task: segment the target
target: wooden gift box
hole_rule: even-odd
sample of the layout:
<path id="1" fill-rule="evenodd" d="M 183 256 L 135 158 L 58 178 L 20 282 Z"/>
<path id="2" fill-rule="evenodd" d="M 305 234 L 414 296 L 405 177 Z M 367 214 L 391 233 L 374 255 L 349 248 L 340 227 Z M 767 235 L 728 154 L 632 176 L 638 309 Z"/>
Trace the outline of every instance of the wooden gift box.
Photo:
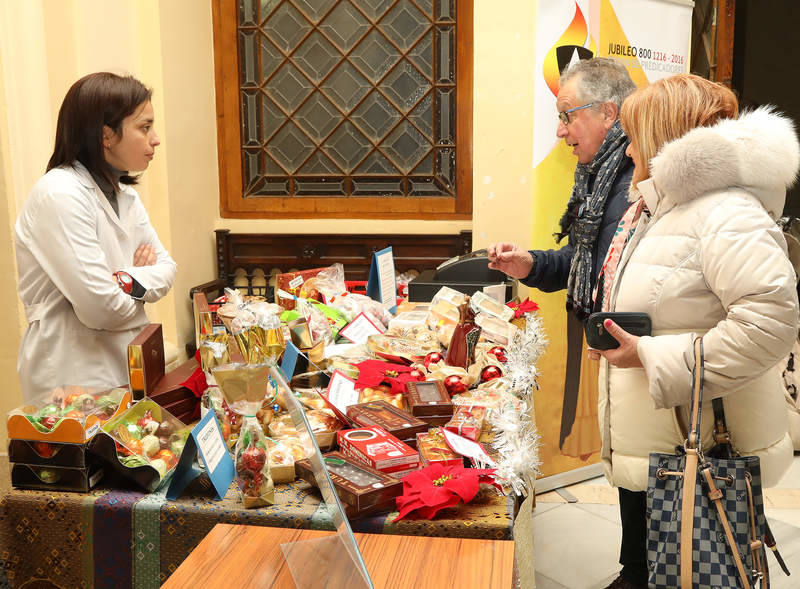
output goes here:
<path id="1" fill-rule="evenodd" d="M 350 405 L 347 409 L 347 416 L 362 427 L 377 426 L 382 428 L 400 440 L 416 449 L 416 434 L 428 430 L 428 424 L 408 412 L 401 410 L 382 400 Z"/>
<path id="2" fill-rule="evenodd" d="M 452 414 L 447 414 L 445 415 L 437 415 L 419 416 L 419 419 L 425 422 L 430 428 L 435 427 L 440 427 L 448 423 L 452 418 Z"/>
<path id="3" fill-rule="evenodd" d="M 332 482 L 341 500 L 354 508 L 358 513 L 375 506 L 384 504 L 402 494 L 402 482 L 391 475 L 373 469 L 348 458 L 339 452 L 331 452 L 323 455 Z M 295 469 L 298 477 L 316 486 L 316 482 L 309 459 L 305 459 L 295 463 Z"/>
<path id="4" fill-rule="evenodd" d="M 418 382 L 410 381 L 406 383 L 406 398 L 411 414 L 420 418 L 427 416 L 433 416 L 439 418 L 446 416 L 452 416 L 454 407 L 449 394 L 445 388 L 443 382 L 439 380 L 433 380 Z"/>
<path id="5" fill-rule="evenodd" d="M 165 372 L 163 331 L 160 324 L 149 324 L 128 346 L 129 381 L 133 392 L 133 399 L 149 398 L 165 409 L 172 415 L 187 423 L 195 419 L 200 400 L 191 390 L 180 385 L 190 377 L 198 366 L 197 361 L 193 358 L 185 362 L 169 373 Z"/>

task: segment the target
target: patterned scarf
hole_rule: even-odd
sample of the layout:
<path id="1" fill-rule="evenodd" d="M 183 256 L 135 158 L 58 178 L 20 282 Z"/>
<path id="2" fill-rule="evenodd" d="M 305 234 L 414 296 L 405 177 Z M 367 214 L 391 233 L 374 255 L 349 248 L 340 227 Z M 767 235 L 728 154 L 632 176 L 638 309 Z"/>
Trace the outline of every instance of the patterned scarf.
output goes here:
<path id="1" fill-rule="evenodd" d="M 556 235 L 558 241 L 569 234 L 569 242 L 574 246 L 567 286 L 567 298 L 566 307 L 568 311 L 573 311 L 579 319 L 583 320 L 591 313 L 593 304 L 592 299 L 592 255 L 599 233 L 606 202 L 619 170 L 625 162 L 625 152 L 629 141 L 617 120 L 607 133 L 602 145 L 590 164 L 577 164 L 573 190 L 565 213 L 560 220 L 561 232 Z M 594 178 L 591 193 L 588 187 Z"/>
<path id="2" fill-rule="evenodd" d="M 599 306 L 601 311 L 610 311 L 610 292 L 619 264 L 623 250 L 634 233 L 637 227 L 640 218 L 643 214 L 648 218 L 650 213 L 645 204 L 641 197 L 629 207 L 619 222 L 612 240 L 603 265 L 600 271 L 593 293 L 594 308 Z"/>

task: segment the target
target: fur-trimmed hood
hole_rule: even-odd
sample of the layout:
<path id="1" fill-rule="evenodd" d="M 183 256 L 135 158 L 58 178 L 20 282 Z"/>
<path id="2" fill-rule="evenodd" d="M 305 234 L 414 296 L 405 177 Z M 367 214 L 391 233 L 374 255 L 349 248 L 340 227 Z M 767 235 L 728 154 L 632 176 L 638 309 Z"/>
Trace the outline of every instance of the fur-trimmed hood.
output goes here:
<path id="1" fill-rule="evenodd" d="M 660 194 L 677 205 L 709 193 L 730 188 L 743 188 L 759 199 L 770 216 L 776 219 L 782 214 L 786 190 L 795 181 L 800 163 L 800 146 L 792 120 L 775 112 L 773 107 L 763 107 L 744 113 L 737 119 L 726 119 L 711 127 L 697 127 L 681 138 L 665 144 L 651 163 L 651 177 Z"/>

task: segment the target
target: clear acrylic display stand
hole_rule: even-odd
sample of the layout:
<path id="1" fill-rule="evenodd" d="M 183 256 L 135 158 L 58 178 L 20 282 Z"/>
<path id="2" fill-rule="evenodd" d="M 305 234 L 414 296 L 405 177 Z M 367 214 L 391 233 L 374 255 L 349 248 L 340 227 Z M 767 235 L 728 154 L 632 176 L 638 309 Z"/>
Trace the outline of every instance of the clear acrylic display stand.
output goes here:
<path id="1" fill-rule="evenodd" d="M 270 374 L 283 394 L 290 414 L 304 447 L 313 447 L 314 452 L 310 457 L 313 473 L 324 502 L 324 507 L 328 509 L 337 531 L 333 536 L 282 544 L 281 548 L 297 589 L 316 589 L 322 587 L 329 589 L 375 589 L 341 503 L 332 482 L 318 445 L 302 408 L 292 392 L 282 372 L 276 365 L 270 369 Z"/>

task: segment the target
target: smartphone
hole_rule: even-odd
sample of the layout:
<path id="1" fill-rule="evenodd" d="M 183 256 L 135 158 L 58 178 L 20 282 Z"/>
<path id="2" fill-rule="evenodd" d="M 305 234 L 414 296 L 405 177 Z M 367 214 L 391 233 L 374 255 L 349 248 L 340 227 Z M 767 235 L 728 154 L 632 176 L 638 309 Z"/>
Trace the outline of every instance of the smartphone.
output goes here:
<path id="1" fill-rule="evenodd" d="M 619 347 L 618 341 L 610 334 L 606 330 L 603 324 L 605 320 L 610 319 L 628 333 L 638 336 L 651 335 L 651 319 L 646 313 L 638 312 L 598 312 L 590 315 L 585 325 L 586 340 L 589 347 L 600 350 L 607 350 Z"/>

